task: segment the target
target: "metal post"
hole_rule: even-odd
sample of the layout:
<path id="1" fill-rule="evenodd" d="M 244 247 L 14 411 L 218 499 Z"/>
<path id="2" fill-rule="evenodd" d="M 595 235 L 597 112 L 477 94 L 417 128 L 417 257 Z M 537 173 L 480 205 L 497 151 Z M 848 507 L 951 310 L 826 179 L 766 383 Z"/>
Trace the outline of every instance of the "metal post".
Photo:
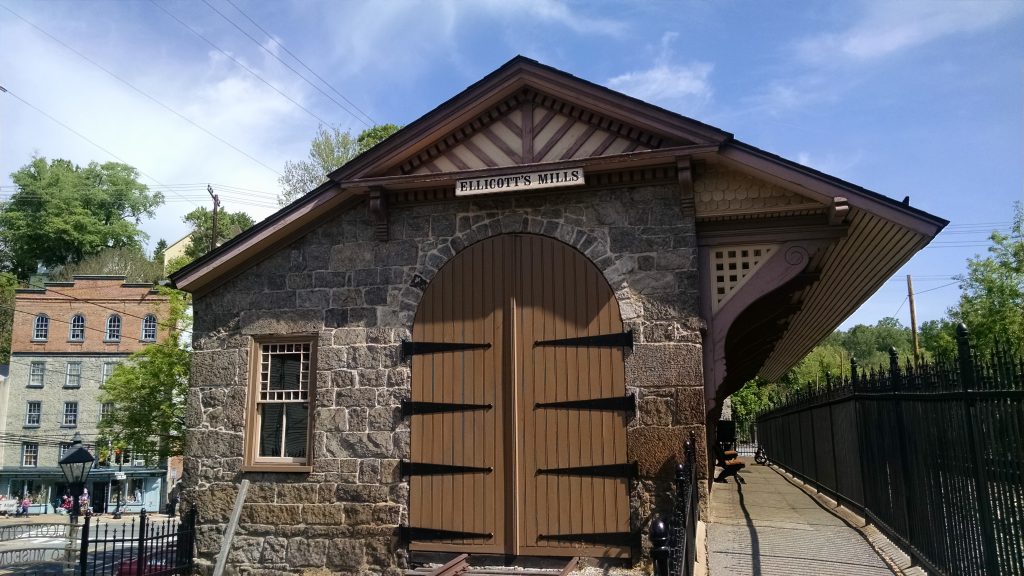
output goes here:
<path id="1" fill-rule="evenodd" d="M 993 527 L 994 521 L 989 497 L 984 458 L 984 452 L 977 437 L 976 426 L 978 422 L 975 408 L 976 400 L 970 393 L 976 386 L 976 374 L 969 339 L 969 329 L 961 322 L 956 328 L 959 370 L 964 401 L 963 420 L 969 448 L 974 458 L 974 480 L 978 497 L 978 505 L 982 537 L 983 553 L 987 574 L 994 575 L 999 574 L 999 562 L 996 550 L 996 540 Z"/>
<path id="2" fill-rule="evenodd" d="M 135 574 L 141 575 L 145 573 L 146 556 L 145 551 L 145 539 L 147 524 L 146 512 L 144 508 L 140 511 L 140 520 L 139 525 L 138 540 L 136 548 L 137 552 L 136 562 L 137 561 Z"/>
<path id="3" fill-rule="evenodd" d="M 113 519 L 121 519 L 121 505 L 122 507 L 121 497 L 123 490 L 123 481 L 121 477 L 123 461 L 123 452 L 119 449 L 117 450 L 118 462 L 118 469 L 119 477 L 117 481 L 117 486 L 118 490 L 116 507 L 115 512 L 113 515 Z"/>
<path id="4" fill-rule="evenodd" d="M 896 414 L 896 421 L 900 463 L 902 495 L 902 514 L 906 531 L 906 540 L 910 543 L 916 545 L 913 535 L 913 526 L 910 520 L 909 505 L 908 501 L 910 497 L 909 483 L 911 472 L 909 457 L 910 452 L 906 446 L 907 438 L 902 399 L 903 381 L 899 365 L 898 351 L 892 345 L 889 350 L 890 362 L 889 380 L 895 398 L 894 407 Z"/>
<path id="5" fill-rule="evenodd" d="M 87 516 L 81 532 L 81 542 L 79 558 L 79 567 L 81 576 L 87 576 L 88 551 L 89 541 L 90 525 L 91 517 Z"/>
<path id="6" fill-rule="evenodd" d="M 651 555 L 654 566 L 654 574 L 657 576 L 669 576 L 669 565 L 670 549 L 668 545 L 669 541 L 669 531 L 667 525 L 660 517 L 656 517 L 653 522 L 650 530 L 649 539 L 652 545 L 651 551 Z"/>

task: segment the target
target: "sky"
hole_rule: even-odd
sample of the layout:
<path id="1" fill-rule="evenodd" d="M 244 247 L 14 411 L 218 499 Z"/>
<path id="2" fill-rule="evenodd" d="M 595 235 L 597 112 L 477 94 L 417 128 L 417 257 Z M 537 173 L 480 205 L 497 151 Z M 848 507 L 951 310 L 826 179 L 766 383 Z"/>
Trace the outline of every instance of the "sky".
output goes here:
<path id="1" fill-rule="evenodd" d="M 181 216 L 198 206 L 210 206 L 207 184 L 219 194 L 224 208 L 262 219 L 277 210 L 278 179 L 286 161 L 302 160 L 321 123 L 357 133 L 375 123 L 408 124 L 519 54 L 733 133 L 738 139 L 896 199 L 910 195 L 912 205 L 951 221 L 951 225 L 843 324 L 843 328 L 893 315 L 909 326 L 905 274 L 914 276 L 918 322 L 942 317 L 960 295 L 953 276 L 964 273 L 968 257 L 984 252 L 990 231 L 1010 228 L 1013 202 L 1024 200 L 1024 0 L 973 0 L 805 2 L 716 0 L 592 2 L 557 0 L 316 1 L 194 0 L 0 0 L 0 101 L 0 201 L 16 191 L 9 175 L 38 155 L 78 163 L 120 161 L 136 166 L 143 182 L 167 198 L 155 218 L 141 222 L 153 245 L 160 238 L 173 242 L 188 232 Z"/>

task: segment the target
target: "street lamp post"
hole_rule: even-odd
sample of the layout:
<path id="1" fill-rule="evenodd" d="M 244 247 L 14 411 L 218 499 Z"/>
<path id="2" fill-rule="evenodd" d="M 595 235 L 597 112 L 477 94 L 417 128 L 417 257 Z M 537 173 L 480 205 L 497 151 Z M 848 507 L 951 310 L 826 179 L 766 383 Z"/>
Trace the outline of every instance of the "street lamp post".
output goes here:
<path id="1" fill-rule="evenodd" d="M 77 524 L 80 513 L 80 500 L 86 479 L 91 471 L 95 461 L 94 457 L 82 444 L 82 439 L 80 433 L 76 432 L 73 438 L 71 446 L 65 456 L 59 460 L 59 464 L 66 480 L 72 487 L 72 494 L 74 498 L 70 520 L 71 524 Z"/>
<path id="2" fill-rule="evenodd" d="M 123 489 L 124 475 L 122 471 L 123 459 L 123 453 L 121 449 L 116 449 L 115 454 L 118 459 L 118 472 L 116 480 L 117 490 L 117 502 L 115 511 L 113 515 L 113 519 L 121 519 L 121 500 Z"/>

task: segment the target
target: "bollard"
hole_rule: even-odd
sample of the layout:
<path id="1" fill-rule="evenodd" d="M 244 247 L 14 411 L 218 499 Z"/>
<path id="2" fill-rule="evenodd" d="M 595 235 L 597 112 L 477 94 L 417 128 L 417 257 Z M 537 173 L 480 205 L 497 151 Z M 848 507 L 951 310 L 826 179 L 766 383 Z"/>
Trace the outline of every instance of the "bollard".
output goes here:
<path id="1" fill-rule="evenodd" d="M 651 555 L 654 566 L 654 576 L 669 576 L 669 570 L 670 552 L 669 543 L 669 531 L 667 525 L 660 517 L 656 517 L 652 523 L 649 535 L 649 539 L 652 545 L 651 551 Z"/>

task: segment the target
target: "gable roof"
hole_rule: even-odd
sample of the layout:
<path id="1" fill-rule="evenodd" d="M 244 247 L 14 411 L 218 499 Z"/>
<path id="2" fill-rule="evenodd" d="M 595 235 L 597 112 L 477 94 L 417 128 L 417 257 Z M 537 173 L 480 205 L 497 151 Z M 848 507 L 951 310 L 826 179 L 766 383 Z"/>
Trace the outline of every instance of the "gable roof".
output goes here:
<path id="1" fill-rule="evenodd" d="M 835 327 L 915 253 L 926 245 L 948 222 L 916 208 L 736 140 L 732 134 L 571 75 L 519 55 L 436 108 L 330 174 L 327 182 L 171 276 L 171 281 L 180 289 L 199 294 L 205 293 L 333 215 L 365 200 L 376 186 L 391 191 L 453 188 L 455 180 L 523 171 L 524 165 L 539 170 L 584 166 L 589 174 L 669 163 L 688 157 L 728 166 L 828 207 L 841 199 L 850 207 L 850 234 L 830 248 L 821 281 L 807 290 L 804 308 L 792 317 L 787 332 L 764 365 L 763 376 L 778 376 Z M 859 268 L 862 242 L 874 245 L 888 241 L 894 243 L 884 262 L 870 262 L 868 268 Z"/>

